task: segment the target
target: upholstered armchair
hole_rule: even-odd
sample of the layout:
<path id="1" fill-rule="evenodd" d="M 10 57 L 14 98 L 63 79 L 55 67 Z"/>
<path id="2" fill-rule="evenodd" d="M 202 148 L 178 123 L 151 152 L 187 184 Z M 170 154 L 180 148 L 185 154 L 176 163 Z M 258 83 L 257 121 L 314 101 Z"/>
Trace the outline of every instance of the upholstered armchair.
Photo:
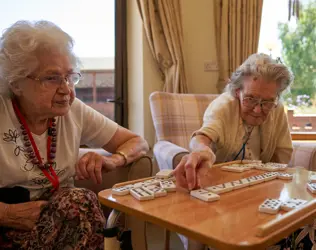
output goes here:
<path id="1" fill-rule="evenodd" d="M 160 169 L 171 169 L 175 168 L 183 156 L 189 152 L 189 144 L 192 133 L 202 126 L 204 112 L 209 104 L 217 97 L 217 95 L 205 94 L 176 94 L 161 92 L 155 92 L 150 95 L 150 105 L 154 127 L 155 127 L 157 143 L 154 146 L 154 155 Z M 301 142 L 293 142 L 294 150 L 290 164 L 290 166 L 301 166 L 309 170 L 316 171 L 316 142 L 311 142 L 307 143 Z"/>
<path id="2" fill-rule="evenodd" d="M 76 187 L 83 187 L 89 189 L 93 191 L 97 194 L 101 191 L 105 189 L 111 188 L 114 184 L 130 180 L 134 180 L 138 179 L 152 176 L 153 169 L 152 162 L 151 158 L 148 156 L 144 156 L 134 162 L 123 168 L 120 168 L 114 171 L 103 173 L 103 183 L 99 185 L 95 184 L 91 181 L 76 181 L 75 184 Z M 147 250 L 146 233 L 146 226 L 145 222 L 135 217 L 122 215 L 120 218 L 120 225 L 132 231 L 132 237 L 133 249 L 142 250 Z M 103 155 L 107 155 L 111 154 L 102 149 L 98 149 L 80 148 L 78 159 L 84 154 L 91 151 L 96 152 Z M 109 208 L 103 207 L 104 212 L 106 217 L 107 218 L 110 213 L 111 209 Z"/>
<path id="3" fill-rule="evenodd" d="M 155 158 L 158 164 L 160 169 L 173 169 L 179 162 L 183 156 L 189 152 L 189 143 L 193 132 L 201 127 L 203 122 L 203 114 L 210 102 L 215 99 L 218 95 L 204 94 L 176 94 L 161 92 L 155 92 L 150 95 L 150 105 L 153 122 L 155 128 L 157 143 L 155 144 L 153 149 Z"/>

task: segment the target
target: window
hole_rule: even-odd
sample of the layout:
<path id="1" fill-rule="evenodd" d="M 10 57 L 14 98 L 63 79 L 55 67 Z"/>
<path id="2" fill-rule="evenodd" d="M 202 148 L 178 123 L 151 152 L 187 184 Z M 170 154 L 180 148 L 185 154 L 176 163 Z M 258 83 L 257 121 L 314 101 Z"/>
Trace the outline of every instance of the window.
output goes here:
<path id="1" fill-rule="evenodd" d="M 294 82 L 289 91 L 283 94 L 283 101 L 287 114 L 293 138 L 300 138 L 296 135 L 302 135 L 306 139 L 315 139 L 316 131 L 316 48 L 315 44 L 316 36 L 315 28 L 316 20 L 316 0 L 301 0 L 300 15 L 299 21 L 293 16 L 288 21 L 288 0 L 264 0 L 259 46 L 259 52 L 270 54 L 273 58 L 278 58 L 291 69 L 295 77 Z"/>
<path id="2" fill-rule="evenodd" d="M 81 70 L 83 77 L 79 84 L 76 87 L 77 97 L 87 104 L 106 116 L 118 122 L 119 124 L 127 126 L 126 110 L 122 110 L 126 107 L 126 85 L 126 77 L 122 75 L 125 69 L 124 64 L 127 61 L 121 59 L 125 54 L 125 16 L 126 0 L 88 0 L 90 1 L 64 0 L 45 1 L 39 0 L 28 0 L 26 4 L 24 0 L 0 1 L 0 7 L 2 11 L 0 17 L 0 30 L 2 31 L 17 21 L 22 19 L 27 20 L 46 20 L 51 21 L 56 24 L 74 38 L 75 42 L 74 50 L 81 62 Z"/>

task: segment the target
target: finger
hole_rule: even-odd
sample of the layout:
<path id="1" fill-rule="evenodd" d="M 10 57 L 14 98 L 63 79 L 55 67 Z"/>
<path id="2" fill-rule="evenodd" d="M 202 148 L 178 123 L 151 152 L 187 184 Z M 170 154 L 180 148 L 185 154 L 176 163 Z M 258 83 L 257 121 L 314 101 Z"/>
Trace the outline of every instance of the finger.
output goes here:
<path id="1" fill-rule="evenodd" d="M 191 153 L 184 167 L 185 169 L 185 173 L 188 185 L 188 188 L 191 190 L 195 187 L 197 182 L 196 181 L 196 168 L 199 162 L 199 156 L 198 158 L 196 154 Z"/>
<path id="2" fill-rule="evenodd" d="M 210 169 L 207 163 L 205 162 L 201 162 L 198 168 L 196 173 L 197 175 L 197 184 L 200 188 L 204 188 L 205 187 L 211 186 L 212 180 L 213 182 L 212 176 L 209 172 Z"/>
<path id="3" fill-rule="evenodd" d="M 86 168 L 87 171 L 89 176 L 89 179 L 92 179 L 93 182 L 97 184 L 97 181 L 95 173 L 95 167 L 96 163 L 95 158 L 90 158 L 90 160 Z"/>
<path id="4" fill-rule="evenodd" d="M 87 164 L 88 166 L 91 156 L 92 155 L 88 153 L 84 155 L 79 161 L 78 165 L 78 169 L 81 175 L 87 179 L 89 178 L 89 175 L 86 169 L 87 169 Z"/>
<path id="5" fill-rule="evenodd" d="M 102 156 L 101 156 L 97 157 L 97 158 L 95 162 L 95 170 L 94 168 L 96 179 L 98 184 L 101 184 L 102 182 L 102 165 L 103 161 L 102 160 Z"/>
<path id="6" fill-rule="evenodd" d="M 78 180 L 83 180 L 84 178 L 81 172 L 80 173 L 80 169 L 78 164 L 76 164 L 75 167 L 75 179 Z"/>
<path id="7" fill-rule="evenodd" d="M 183 157 L 180 162 L 176 168 L 173 172 L 174 175 L 176 179 L 176 183 L 177 187 L 182 188 L 188 189 L 187 181 L 185 177 L 185 171 L 184 167 L 186 162 L 187 157 Z"/>

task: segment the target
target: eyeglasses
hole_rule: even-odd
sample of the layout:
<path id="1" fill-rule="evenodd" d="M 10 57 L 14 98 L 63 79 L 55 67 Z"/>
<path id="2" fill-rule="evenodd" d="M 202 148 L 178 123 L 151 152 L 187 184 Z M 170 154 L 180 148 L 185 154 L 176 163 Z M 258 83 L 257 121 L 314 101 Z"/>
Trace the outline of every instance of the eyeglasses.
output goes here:
<path id="1" fill-rule="evenodd" d="M 81 74 L 80 73 L 72 72 L 74 73 L 70 73 L 65 76 L 57 75 L 49 75 L 41 77 L 35 78 L 37 77 L 28 76 L 26 77 L 33 80 L 40 81 L 43 85 L 48 86 L 54 86 L 58 87 L 65 82 L 69 85 L 73 86 L 79 83 L 79 82 L 81 78 Z"/>
<path id="2" fill-rule="evenodd" d="M 277 100 L 273 101 L 268 101 L 260 99 L 249 97 L 242 97 L 242 104 L 246 107 L 252 109 L 253 109 L 258 105 L 260 105 L 261 109 L 265 111 L 269 111 L 271 110 L 277 106 Z"/>

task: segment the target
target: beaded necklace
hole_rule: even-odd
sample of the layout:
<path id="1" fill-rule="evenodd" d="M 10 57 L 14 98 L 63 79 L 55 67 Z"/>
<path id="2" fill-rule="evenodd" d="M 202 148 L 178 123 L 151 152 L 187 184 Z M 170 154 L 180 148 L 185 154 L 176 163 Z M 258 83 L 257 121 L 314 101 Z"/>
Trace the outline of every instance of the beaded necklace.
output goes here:
<path id="1" fill-rule="evenodd" d="M 55 165 L 56 149 L 57 136 L 56 123 L 56 118 L 49 119 L 48 135 L 47 140 L 47 162 L 43 163 L 41 156 L 36 144 L 24 117 L 19 109 L 16 101 L 12 99 L 12 104 L 17 117 L 21 125 L 20 128 L 22 132 L 23 140 L 22 140 L 25 147 L 28 155 L 31 160 L 32 164 L 36 165 L 44 174 L 52 184 L 53 188 L 52 192 L 59 188 L 59 180 L 52 166 Z"/>

